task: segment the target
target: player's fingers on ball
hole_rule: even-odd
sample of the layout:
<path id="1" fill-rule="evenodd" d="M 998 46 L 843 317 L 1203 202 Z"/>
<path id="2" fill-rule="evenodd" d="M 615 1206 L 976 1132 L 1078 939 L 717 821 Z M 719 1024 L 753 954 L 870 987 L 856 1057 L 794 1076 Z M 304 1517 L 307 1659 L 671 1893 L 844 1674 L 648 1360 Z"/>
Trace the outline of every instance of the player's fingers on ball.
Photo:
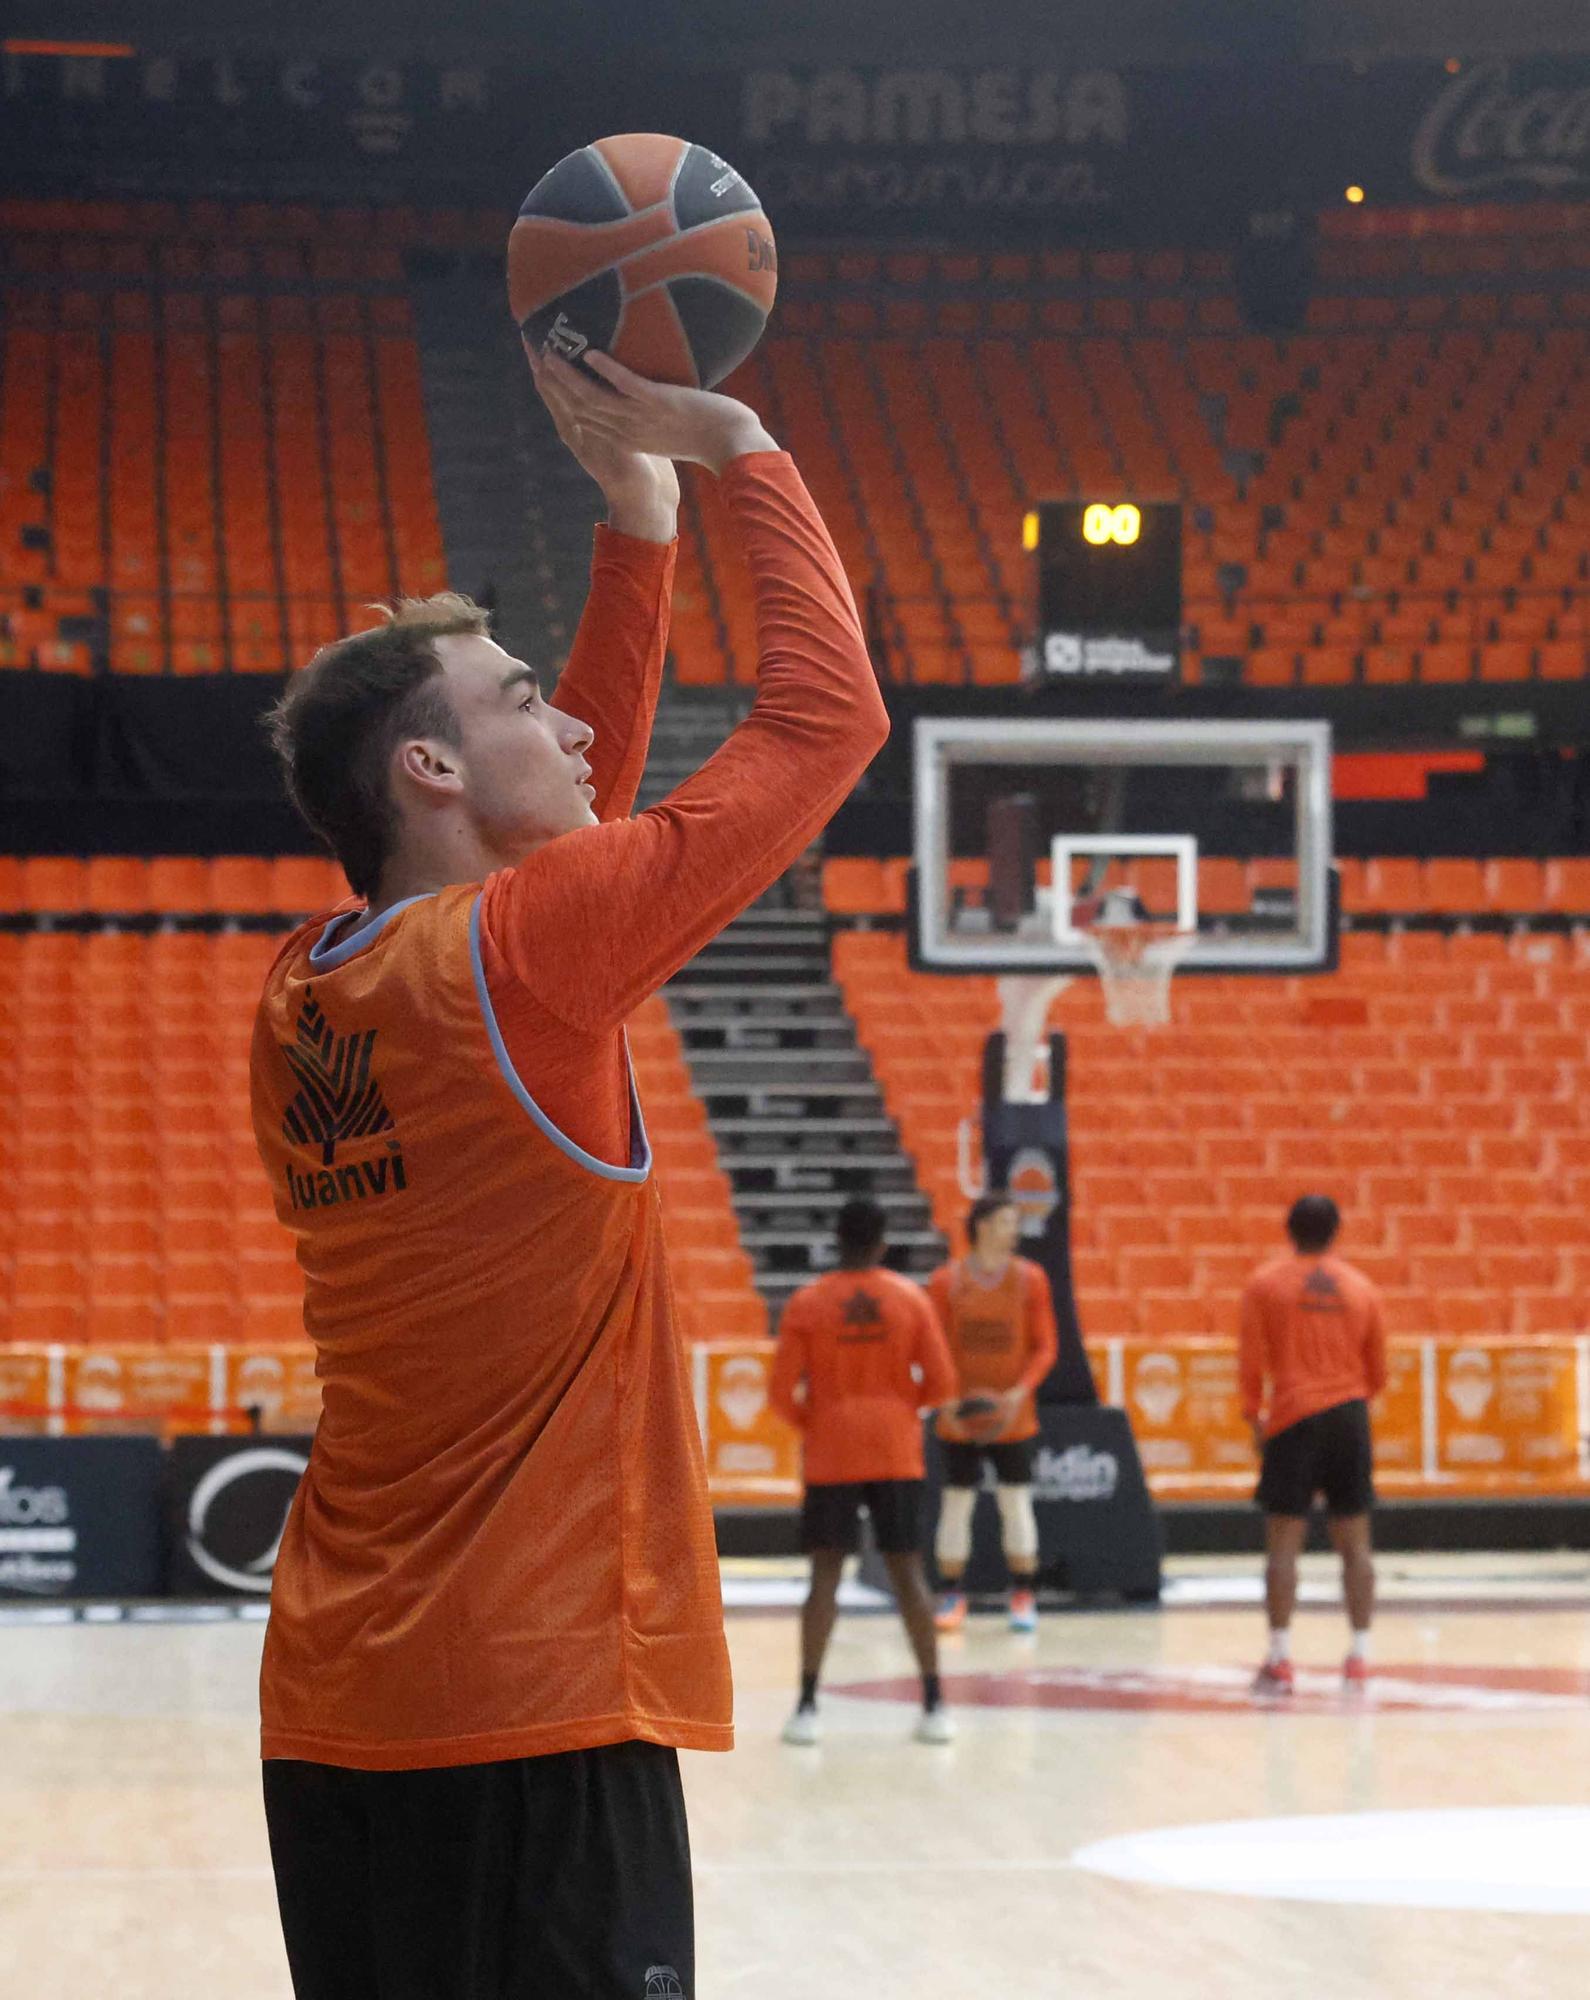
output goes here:
<path id="1" fill-rule="evenodd" d="M 590 369 L 622 394 L 632 396 L 640 394 L 655 386 L 616 361 L 613 357 L 599 350 L 589 349 L 584 357 Z"/>

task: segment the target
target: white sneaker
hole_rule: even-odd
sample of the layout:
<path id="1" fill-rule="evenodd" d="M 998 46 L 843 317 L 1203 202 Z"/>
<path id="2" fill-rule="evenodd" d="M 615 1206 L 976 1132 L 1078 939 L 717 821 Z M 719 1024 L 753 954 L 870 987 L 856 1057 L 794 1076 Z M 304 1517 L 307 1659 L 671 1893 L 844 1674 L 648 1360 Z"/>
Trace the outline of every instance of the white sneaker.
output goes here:
<path id="1" fill-rule="evenodd" d="M 916 1742 L 933 1745 L 945 1745 L 954 1741 L 956 1733 L 954 1722 L 948 1711 L 942 1707 L 932 1710 L 924 1710 L 919 1717 L 913 1732 L 913 1738 Z"/>
<path id="2" fill-rule="evenodd" d="M 817 1710 L 813 1708 L 798 1707 L 787 1720 L 781 1732 L 781 1739 L 785 1744 L 802 1747 L 814 1746 L 821 1741 L 821 1726 Z"/>

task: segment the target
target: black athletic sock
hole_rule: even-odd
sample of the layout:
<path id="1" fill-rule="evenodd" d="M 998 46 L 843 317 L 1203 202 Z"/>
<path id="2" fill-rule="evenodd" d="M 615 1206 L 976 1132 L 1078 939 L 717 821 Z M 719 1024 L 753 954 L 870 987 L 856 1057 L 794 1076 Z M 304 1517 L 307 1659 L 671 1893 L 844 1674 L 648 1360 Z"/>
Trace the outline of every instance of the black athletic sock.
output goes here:
<path id="1" fill-rule="evenodd" d="M 939 1674 L 935 1672 L 922 1675 L 924 1712 L 935 1712 L 941 1705 L 941 1687 Z"/>
<path id="2" fill-rule="evenodd" d="M 816 1705 L 816 1696 L 818 1677 L 817 1673 L 802 1673 L 800 1682 L 799 1709 L 814 1709 Z"/>

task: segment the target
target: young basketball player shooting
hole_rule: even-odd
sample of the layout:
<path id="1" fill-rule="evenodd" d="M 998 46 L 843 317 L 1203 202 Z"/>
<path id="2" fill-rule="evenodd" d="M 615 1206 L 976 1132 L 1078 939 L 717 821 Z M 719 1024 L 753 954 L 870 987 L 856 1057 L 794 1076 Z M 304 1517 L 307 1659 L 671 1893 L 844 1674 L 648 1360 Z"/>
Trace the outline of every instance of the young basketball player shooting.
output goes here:
<path id="1" fill-rule="evenodd" d="M 945 1478 L 934 1554 L 944 1586 L 936 1620 L 940 1631 L 960 1630 L 966 1619 L 966 1600 L 960 1586 L 970 1553 L 973 1510 L 986 1463 L 992 1463 L 996 1479 L 1003 1551 L 1012 1582 L 1009 1623 L 1018 1631 L 1035 1630 L 1038 1533 L 1031 1492 L 1033 1447 L 1038 1431 L 1034 1393 L 1056 1361 L 1058 1337 L 1048 1279 L 1039 1265 L 1015 1255 L 1020 1214 L 1007 1195 L 995 1193 L 976 1200 L 968 1215 L 969 1255 L 935 1271 L 926 1288 L 943 1327 L 956 1369 L 960 1396 L 979 1411 L 941 1412 L 937 1423 Z"/>
<path id="2" fill-rule="evenodd" d="M 921 1413 L 955 1395 L 954 1371 L 933 1311 L 917 1286 L 883 1266 L 886 1214 L 876 1202 L 858 1198 L 843 1205 L 838 1216 L 839 1269 L 796 1291 L 784 1308 L 770 1390 L 772 1405 L 802 1432 L 805 1486 L 801 1541 L 811 1560 L 811 1584 L 802 1619 L 800 1696 L 783 1733 L 785 1742 L 809 1746 L 820 1739 L 816 1689 L 834 1621 L 844 1560 L 859 1547 L 859 1512 L 865 1505 L 923 1679 L 923 1709 L 914 1733 L 921 1742 L 951 1741 L 951 1724 L 941 1705 L 933 1611 L 921 1561 L 924 1464 Z"/>
<path id="3" fill-rule="evenodd" d="M 562 436 L 608 496 L 587 610 L 554 703 L 462 597 L 404 603 L 386 626 L 325 648 L 287 691 L 274 727 L 293 798 L 338 855 L 361 902 L 294 934 L 267 977 L 252 1053 L 255 1131 L 283 1222 L 296 1233 L 324 1412 L 277 1560 L 261 1687 L 266 1810 L 288 1955 L 299 2000 L 463 2000 L 511 1989 L 617 2000 L 694 1991 L 690 1866 L 676 1749 L 731 1746 L 731 1697 L 714 1543 L 687 1365 L 673 1313 L 647 1136 L 623 1041 L 625 1017 L 782 872 L 832 813 L 885 738 L 888 728 L 845 577 L 797 472 L 748 408 L 721 395 L 652 385 L 593 354 L 594 381 L 548 359 L 535 372 Z M 666 646 L 678 458 L 717 475 L 756 588 L 760 679 L 752 711 L 718 755 L 660 806 L 631 819 Z"/>
<path id="4" fill-rule="evenodd" d="M 1369 1402 L 1386 1384 L 1385 1340 L 1378 1292 L 1368 1279 L 1331 1251 L 1341 1224 L 1335 1202 L 1313 1194 L 1295 1202 L 1286 1220 L 1294 1254 L 1271 1261 L 1254 1273 L 1243 1294 L 1239 1342 L 1241 1402 L 1263 1463 L 1256 1498 L 1265 1515 L 1269 1652 L 1255 1683 L 1261 1692 L 1287 1694 L 1294 1686 L 1289 1634 L 1297 1594 L 1297 1566 L 1316 1496 L 1325 1497 L 1331 1541 L 1340 1558 L 1351 1636 L 1343 1674 L 1351 1684 L 1365 1681 L 1375 1590 L 1370 1515 L 1374 1497 Z"/>

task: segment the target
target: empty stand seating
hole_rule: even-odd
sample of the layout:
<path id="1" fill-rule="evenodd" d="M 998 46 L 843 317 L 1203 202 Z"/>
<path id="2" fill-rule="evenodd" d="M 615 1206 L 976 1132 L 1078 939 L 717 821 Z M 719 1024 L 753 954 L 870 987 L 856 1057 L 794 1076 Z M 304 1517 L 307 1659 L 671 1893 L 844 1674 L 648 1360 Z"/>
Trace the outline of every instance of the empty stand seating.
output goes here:
<path id="1" fill-rule="evenodd" d="M 9 203 L 4 211 L 14 248 L 0 279 L 0 664 L 85 674 L 101 660 L 118 673 L 279 672 L 324 641 L 369 620 L 369 601 L 442 588 L 445 568 L 432 484 L 418 351 L 397 248 L 353 237 L 335 218 L 301 210 L 267 211 L 269 235 L 244 211 L 166 211 L 158 238 L 139 232 L 152 205 Z"/>
<path id="2" fill-rule="evenodd" d="M 1156 1032 L 1106 1027 L 1095 982 L 1081 979 L 1062 995 L 1051 1018 L 1068 1036 L 1075 1276 L 1083 1327 L 1088 1336 L 1231 1334 L 1243 1271 L 1280 1248 L 1283 1211 L 1300 1191 L 1329 1191 L 1345 1212 L 1344 1250 L 1384 1288 L 1392 1330 L 1410 1334 L 1574 1334 L 1590 1329 L 1590 1245 L 1583 1226 L 1590 1176 L 1590 956 L 1584 933 L 1348 933 L 1340 972 L 1301 980 L 1197 978 L 1176 989 L 1173 1024 Z M 1000 1018 L 992 979 L 947 979 L 909 972 L 899 932 L 853 929 L 835 935 L 835 967 L 889 1106 L 944 1232 L 958 1234 L 965 1204 L 957 1167 L 957 1123 L 974 1111 L 982 1040 Z"/>
<path id="3" fill-rule="evenodd" d="M 275 928 L 0 932 L 0 1342 L 80 1345 L 263 1344 L 302 1341 L 301 1284 L 290 1238 L 279 1226 L 254 1148 L 249 1114 L 248 1051 L 260 985 L 281 938 Z M 722 1173 L 664 1003 L 653 999 L 630 1024 L 634 1061 L 654 1151 L 682 1326 L 689 1338 L 759 1340 L 768 1329 Z M 209 862 L 25 862 L 16 870 L 33 905 L 59 913 L 156 914 L 181 894 L 183 908 L 219 917 L 323 908 L 346 890 L 335 867 L 303 856 L 268 862 L 233 856 Z"/>
<path id="4" fill-rule="evenodd" d="M 1580 679 L 1590 662 L 1584 567 L 1590 483 L 1579 421 L 1590 373 L 1575 301 L 1586 297 L 1556 211 L 1546 207 L 1481 222 L 1484 240 L 1426 245 L 1336 237 L 1306 328 L 1282 339 L 1247 332 L 1219 253 L 791 254 L 771 335 L 735 380 L 795 453 L 836 537 L 881 665 L 896 678 L 928 684 L 1016 681 L 1032 620 L 1020 517 L 1036 497 L 1123 492 L 1183 501 L 1188 674 L 1239 672 L 1261 685 Z M 275 670 L 356 621 L 369 598 L 438 588 L 443 574 L 415 341 L 399 250 L 417 242 L 497 244 L 500 218 L 436 211 L 10 202 L 0 211 L 15 244 L 0 277 L 0 663 L 84 673 L 102 656 L 127 673 Z M 674 650 L 686 680 L 750 680 L 756 650 L 749 589 L 712 481 L 694 480 L 683 524 Z"/>
<path id="5" fill-rule="evenodd" d="M 1571 924 L 1590 922 L 1590 858 L 1567 856 L 1543 860 L 1392 857 L 1339 859 L 1343 910 L 1347 917 L 1428 920 L 1465 917 L 1505 926 L 1509 919 L 1559 920 Z M 823 864 L 824 903 L 837 915 L 898 916 L 906 909 L 905 858 L 831 857 Z M 1212 915 L 1246 913 L 1264 893 L 1295 881 L 1294 865 L 1271 860 L 1245 861 L 1202 854 L 1197 865 L 1199 910 Z M 1151 907 L 1166 907 L 1172 874 L 1162 862 L 1123 868 L 1122 877 L 1147 892 Z M 952 885 L 979 894 L 987 884 L 987 863 L 969 858 L 951 863 Z M 1049 882 L 1048 861 L 1039 860 L 1039 883 Z"/>
<path id="6" fill-rule="evenodd" d="M 1355 295 L 1318 298 L 1303 331 L 1280 339 L 1246 331 L 1222 257 L 1110 252 L 1040 259 L 957 253 L 904 257 L 791 255 L 772 333 L 736 380 L 794 452 L 835 532 L 880 661 L 895 678 L 922 683 L 1015 681 L 1030 628 L 1031 581 L 1019 534 L 1023 511 L 1037 497 L 1099 494 L 1181 498 L 1188 676 L 1211 660 L 1265 686 L 1582 678 L 1590 668 L 1583 547 L 1590 510 L 1590 476 L 1579 422 L 1590 362 L 1567 307 L 1583 283 L 1566 251 L 1550 269 L 1563 311 L 1503 313 L 1481 326 L 1464 310 L 1480 267 L 1457 256 L 1435 284 L 1415 257 L 1355 263 L 1363 247 L 1338 242 L 1330 269 Z M 708 501 L 683 570 L 730 596 L 743 592 L 728 526 Z M 718 676 L 748 679 L 755 659 L 748 616 L 727 616 L 719 633 Z M 1539 255 L 1517 295 L 1540 301 Z"/>

